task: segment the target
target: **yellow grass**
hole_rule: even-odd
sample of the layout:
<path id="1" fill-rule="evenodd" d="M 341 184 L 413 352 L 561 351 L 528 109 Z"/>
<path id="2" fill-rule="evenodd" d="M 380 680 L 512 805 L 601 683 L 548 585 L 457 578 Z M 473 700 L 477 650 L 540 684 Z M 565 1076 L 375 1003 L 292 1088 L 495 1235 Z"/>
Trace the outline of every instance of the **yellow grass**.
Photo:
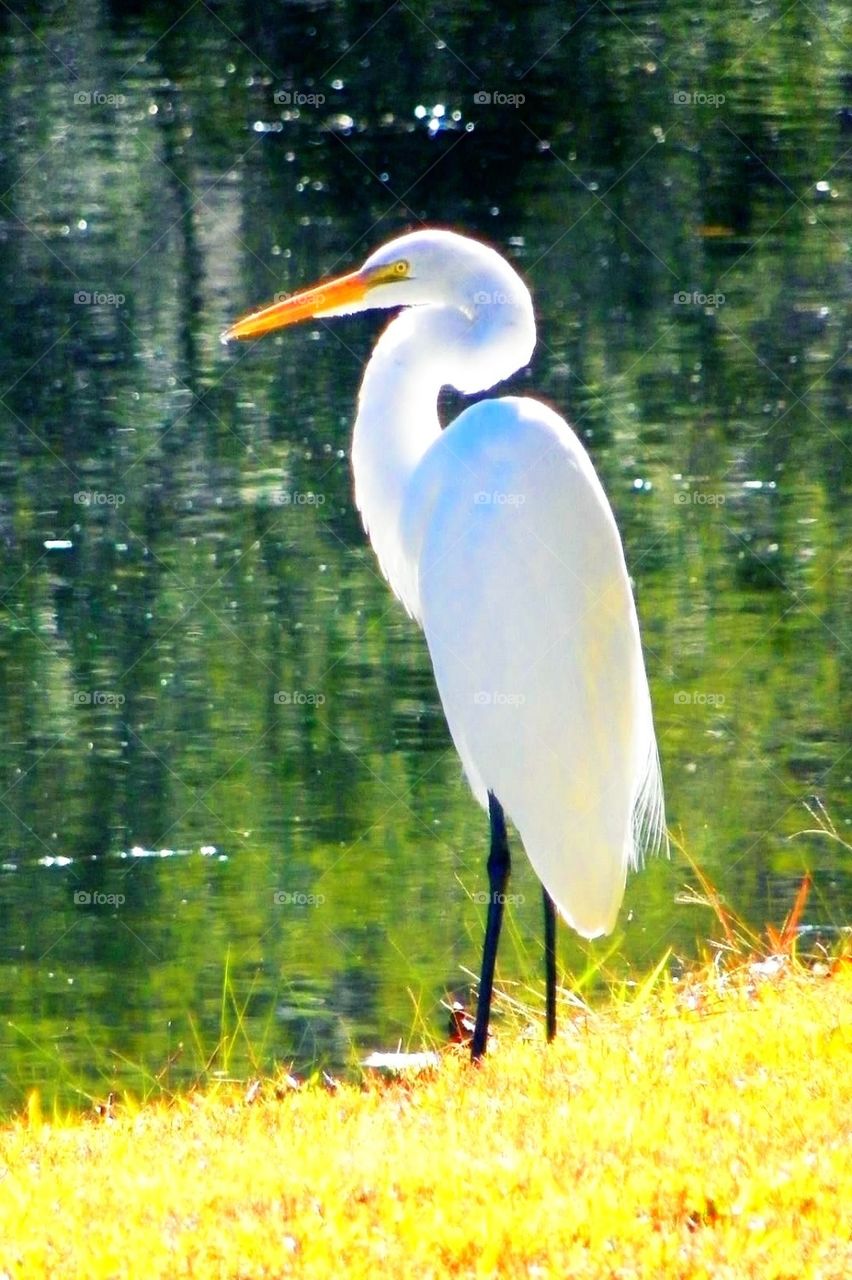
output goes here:
<path id="1" fill-rule="evenodd" d="M 232 1086 L 138 1107 L 118 1102 L 110 1115 L 42 1121 L 35 1098 L 26 1114 L 0 1132 L 0 1277 L 197 1277 L 379 1277 L 706 1277 L 711 1280 L 837 1280 L 852 1275 L 852 1122 L 850 969 L 817 978 L 787 960 L 776 977 L 759 977 L 747 966 L 732 980 L 670 984 L 598 1011 L 568 1015 L 555 1045 L 504 1028 L 482 1068 L 472 1068 L 463 1050 L 447 1050 L 437 1068 L 415 1080 L 294 1088 L 284 1079 L 249 1088 Z"/>

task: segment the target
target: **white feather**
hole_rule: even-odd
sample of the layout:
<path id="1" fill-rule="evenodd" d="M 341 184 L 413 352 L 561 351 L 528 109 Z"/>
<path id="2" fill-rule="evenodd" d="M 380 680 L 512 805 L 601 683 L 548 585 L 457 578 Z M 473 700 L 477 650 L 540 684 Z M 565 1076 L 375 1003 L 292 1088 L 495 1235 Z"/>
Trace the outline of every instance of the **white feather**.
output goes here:
<path id="1" fill-rule="evenodd" d="M 450 233 L 425 231 L 390 243 L 366 264 L 407 258 L 417 283 L 416 305 L 391 324 L 377 344 L 362 386 L 353 442 L 356 499 L 383 570 L 398 597 L 423 626 L 448 724 L 472 789 L 483 807 L 491 790 L 517 828 L 533 866 L 567 922 L 590 938 L 613 929 L 630 865 L 636 865 L 644 848 L 659 845 L 664 829 L 662 791 L 649 694 L 634 603 L 615 519 L 587 453 L 574 433 L 553 410 L 534 400 L 511 397 L 478 402 L 441 432 L 435 408 L 439 389 L 448 382 L 462 390 L 486 389 L 528 360 L 536 337 L 529 293 L 512 268 L 488 248 Z M 406 299 L 405 286 L 382 285 L 382 306 Z"/>

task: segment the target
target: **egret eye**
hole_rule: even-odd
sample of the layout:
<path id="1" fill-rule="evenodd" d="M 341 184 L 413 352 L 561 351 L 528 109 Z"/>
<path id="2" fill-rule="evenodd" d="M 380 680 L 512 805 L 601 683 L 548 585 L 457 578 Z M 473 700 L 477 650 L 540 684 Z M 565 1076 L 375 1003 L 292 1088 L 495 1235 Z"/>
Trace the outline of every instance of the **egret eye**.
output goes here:
<path id="1" fill-rule="evenodd" d="M 376 266 L 370 275 L 370 283 L 374 285 L 395 283 L 410 277 L 410 262 L 406 259 L 398 259 L 386 265 Z"/>
<path id="2" fill-rule="evenodd" d="M 406 280 L 411 278 L 411 264 L 406 257 L 398 257 L 397 261 L 389 262 L 388 266 L 377 266 L 372 277 L 372 284 L 397 284 L 398 280 Z"/>

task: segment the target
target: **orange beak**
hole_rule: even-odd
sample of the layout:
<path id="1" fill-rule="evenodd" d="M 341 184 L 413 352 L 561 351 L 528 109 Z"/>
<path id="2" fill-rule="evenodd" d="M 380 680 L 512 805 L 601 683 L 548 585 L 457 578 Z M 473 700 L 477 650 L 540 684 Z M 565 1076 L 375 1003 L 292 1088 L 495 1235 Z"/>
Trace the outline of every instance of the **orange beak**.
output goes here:
<path id="1" fill-rule="evenodd" d="M 253 312 L 238 320 L 223 333 L 222 340 L 256 337 L 305 319 L 320 316 L 326 311 L 362 300 L 373 282 L 360 272 L 354 272 L 300 292 Z"/>

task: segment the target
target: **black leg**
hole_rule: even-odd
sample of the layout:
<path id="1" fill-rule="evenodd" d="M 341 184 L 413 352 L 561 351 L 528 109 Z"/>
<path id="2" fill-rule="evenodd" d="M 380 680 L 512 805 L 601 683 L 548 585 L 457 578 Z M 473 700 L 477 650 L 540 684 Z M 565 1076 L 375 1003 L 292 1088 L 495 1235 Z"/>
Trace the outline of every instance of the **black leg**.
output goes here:
<path id="1" fill-rule="evenodd" d="M 546 888 L 542 885 L 543 896 L 545 936 L 546 1011 L 546 1030 L 548 1043 L 554 1039 L 556 1032 L 556 912 L 554 903 Z"/>
<path id="2" fill-rule="evenodd" d="M 475 1028 L 472 1043 L 472 1058 L 475 1062 L 484 1054 L 487 1041 L 494 973 L 505 899 L 505 889 L 510 871 L 510 857 L 503 811 L 499 801 L 489 791 L 490 851 L 487 866 L 489 882 L 489 900 Z"/>

